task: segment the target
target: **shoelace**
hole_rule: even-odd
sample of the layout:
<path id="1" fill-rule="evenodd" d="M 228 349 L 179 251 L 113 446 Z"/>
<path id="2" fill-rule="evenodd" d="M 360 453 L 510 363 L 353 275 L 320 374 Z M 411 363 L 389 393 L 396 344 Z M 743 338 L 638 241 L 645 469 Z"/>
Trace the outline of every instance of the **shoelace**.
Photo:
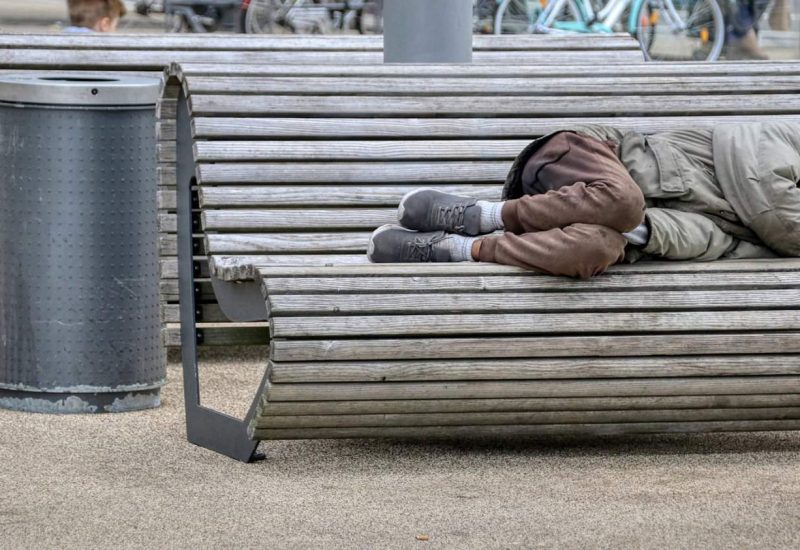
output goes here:
<path id="1" fill-rule="evenodd" d="M 437 220 L 437 226 L 454 231 L 462 231 L 464 228 L 464 212 L 468 205 L 461 204 L 444 207 L 439 207 L 436 212 Z"/>
<path id="2" fill-rule="evenodd" d="M 432 246 L 433 244 L 430 240 L 419 237 L 415 237 L 413 241 L 409 241 L 406 245 L 406 254 L 409 259 L 415 259 L 424 262 L 429 262 L 432 254 Z"/>
<path id="3" fill-rule="evenodd" d="M 435 244 L 443 240 L 443 238 L 431 238 L 415 237 L 413 241 L 408 241 L 405 245 L 405 254 L 408 259 L 416 259 L 422 262 L 430 262 L 433 254 L 433 248 Z"/>

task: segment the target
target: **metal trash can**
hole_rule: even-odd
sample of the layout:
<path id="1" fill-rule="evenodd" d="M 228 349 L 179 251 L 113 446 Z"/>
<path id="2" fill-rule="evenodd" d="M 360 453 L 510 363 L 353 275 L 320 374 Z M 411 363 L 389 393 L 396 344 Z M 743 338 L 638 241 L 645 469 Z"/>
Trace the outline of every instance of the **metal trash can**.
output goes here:
<path id="1" fill-rule="evenodd" d="M 45 74 L 0 77 L 0 407 L 34 412 L 89 413 L 129 411 L 159 406 L 160 388 L 165 380 L 165 358 L 160 335 L 158 234 L 156 192 L 155 106 L 160 86 L 159 79 L 98 76 L 60 76 Z"/>

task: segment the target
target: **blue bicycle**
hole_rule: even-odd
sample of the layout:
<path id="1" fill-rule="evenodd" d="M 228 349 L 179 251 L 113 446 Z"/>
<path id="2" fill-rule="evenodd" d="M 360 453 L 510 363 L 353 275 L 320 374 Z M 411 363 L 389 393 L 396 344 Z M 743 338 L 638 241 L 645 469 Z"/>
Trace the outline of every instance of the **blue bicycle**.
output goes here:
<path id="1" fill-rule="evenodd" d="M 723 48 L 725 37 L 724 15 L 717 0 L 610 0 L 603 5 L 596 5 L 589 0 L 498 0 L 494 23 L 494 34 L 523 33 L 599 33 L 628 32 L 639 40 L 647 59 L 676 61 L 687 60 L 700 60 L 713 61 L 719 58 Z"/>

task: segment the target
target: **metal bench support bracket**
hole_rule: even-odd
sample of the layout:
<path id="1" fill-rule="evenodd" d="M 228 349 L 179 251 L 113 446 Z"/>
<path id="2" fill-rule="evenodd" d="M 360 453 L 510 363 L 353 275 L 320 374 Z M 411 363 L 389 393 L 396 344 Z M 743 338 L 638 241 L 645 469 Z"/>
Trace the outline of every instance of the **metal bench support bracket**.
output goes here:
<path id="1" fill-rule="evenodd" d="M 197 352 L 198 332 L 196 325 L 195 273 L 193 266 L 192 223 L 192 186 L 194 179 L 194 165 L 188 103 L 182 91 L 178 100 L 177 122 L 177 183 L 178 247 L 182 357 L 187 434 L 190 442 L 244 462 L 250 462 L 262 457 L 255 454 L 259 441 L 254 441 L 247 435 L 247 426 L 254 413 L 259 392 L 244 421 L 202 406 L 200 402 L 200 389 Z"/>

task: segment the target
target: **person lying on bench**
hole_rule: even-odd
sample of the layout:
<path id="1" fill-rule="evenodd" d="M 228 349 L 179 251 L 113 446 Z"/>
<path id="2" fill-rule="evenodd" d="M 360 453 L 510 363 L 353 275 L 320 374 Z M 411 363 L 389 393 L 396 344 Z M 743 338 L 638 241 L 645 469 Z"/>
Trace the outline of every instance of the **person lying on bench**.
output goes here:
<path id="1" fill-rule="evenodd" d="M 654 258 L 701 261 L 800 255 L 800 124 L 776 123 L 723 124 L 712 129 L 668 131 L 647 136 L 603 126 L 588 126 L 556 132 L 530 143 L 516 158 L 504 185 L 502 202 L 491 202 L 421 188 L 405 195 L 399 205 L 398 223 L 377 228 L 370 240 L 367 257 L 373 262 L 440 262 L 481 261 L 512 265 L 557 275 L 585 278 L 602 273 L 612 264 Z"/>

